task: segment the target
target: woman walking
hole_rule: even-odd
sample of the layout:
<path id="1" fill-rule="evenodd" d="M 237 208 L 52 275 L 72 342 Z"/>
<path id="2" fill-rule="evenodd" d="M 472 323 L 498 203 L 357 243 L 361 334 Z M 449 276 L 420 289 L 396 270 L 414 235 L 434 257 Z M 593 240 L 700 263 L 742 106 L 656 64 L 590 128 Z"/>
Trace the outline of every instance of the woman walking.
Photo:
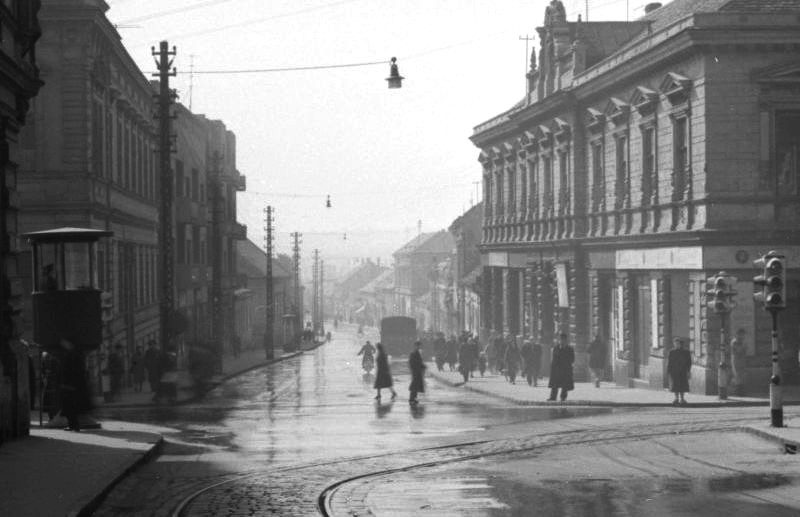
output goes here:
<path id="1" fill-rule="evenodd" d="M 512 340 L 506 350 L 504 361 L 507 376 L 511 384 L 515 384 L 517 373 L 518 373 L 521 361 L 521 356 L 515 339 Z"/>
<path id="2" fill-rule="evenodd" d="M 389 366 L 388 359 L 383 346 L 380 342 L 375 345 L 377 350 L 376 363 L 376 378 L 374 383 L 374 387 L 377 391 L 376 400 L 381 401 L 381 389 L 388 388 L 392 392 L 391 400 L 395 399 L 397 395 L 393 387 L 393 381 Z"/>
<path id="3" fill-rule="evenodd" d="M 692 360 L 690 352 L 684 348 L 684 339 L 677 337 L 673 339 L 674 347 L 668 354 L 668 362 L 667 371 L 671 381 L 671 390 L 674 394 L 673 405 L 686 405 L 685 393 L 689 391 L 689 377 L 692 364 Z"/>
<path id="4" fill-rule="evenodd" d="M 409 356 L 408 364 L 412 379 L 409 388 L 410 393 L 409 400 L 409 404 L 414 405 L 418 404 L 417 397 L 418 393 L 424 393 L 425 389 L 424 382 L 424 374 L 426 367 L 420 351 L 422 345 L 420 341 L 415 341 L 415 349 Z"/>

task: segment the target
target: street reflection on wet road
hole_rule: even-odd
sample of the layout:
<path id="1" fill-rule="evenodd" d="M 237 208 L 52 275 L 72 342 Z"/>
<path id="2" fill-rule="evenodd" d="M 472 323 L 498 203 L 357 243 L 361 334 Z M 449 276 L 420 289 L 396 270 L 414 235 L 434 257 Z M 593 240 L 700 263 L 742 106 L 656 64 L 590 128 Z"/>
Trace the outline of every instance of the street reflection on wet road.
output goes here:
<path id="1" fill-rule="evenodd" d="M 385 389 L 382 401 L 374 401 L 373 376 L 364 373 L 357 352 L 365 339 L 345 331 L 337 333 L 333 341 L 301 356 L 249 372 L 227 382 L 209 393 L 201 402 L 183 406 L 104 410 L 104 416 L 128 420 L 145 421 L 175 428 L 180 432 L 168 439 L 210 447 L 208 453 L 240 453 L 239 461 L 281 465 L 441 445 L 443 440 L 455 441 L 454 436 L 513 423 L 605 413 L 607 409 L 526 408 L 499 401 L 465 390 L 429 381 L 419 407 L 410 407 L 407 402 L 409 377 L 404 360 L 393 360 L 392 371 L 398 396 L 395 401 L 390 401 Z"/>

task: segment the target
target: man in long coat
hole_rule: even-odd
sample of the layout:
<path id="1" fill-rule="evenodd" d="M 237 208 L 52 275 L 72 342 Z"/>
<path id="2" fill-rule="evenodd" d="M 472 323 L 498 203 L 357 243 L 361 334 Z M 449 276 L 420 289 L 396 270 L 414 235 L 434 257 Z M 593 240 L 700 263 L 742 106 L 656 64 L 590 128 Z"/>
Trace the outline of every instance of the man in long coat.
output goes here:
<path id="1" fill-rule="evenodd" d="M 424 393 L 425 389 L 424 382 L 424 374 L 426 366 L 421 355 L 421 341 L 415 341 L 415 348 L 409 356 L 408 362 L 411 375 L 411 382 L 409 388 L 410 393 L 409 398 L 409 402 L 412 406 L 418 404 L 417 397 L 418 393 Z"/>
<path id="2" fill-rule="evenodd" d="M 573 371 L 574 355 L 574 350 L 568 343 L 566 334 L 561 332 L 557 346 L 553 348 L 549 382 L 549 386 L 551 390 L 550 394 L 549 401 L 555 401 L 559 388 L 561 391 L 560 398 L 561 402 L 566 400 L 568 392 L 574 389 Z"/>
<path id="3" fill-rule="evenodd" d="M 538 379 L 541 363 L 542 350 L 539 344 L 535 344 L 528 339 L 521 350 L 521 354 L 524 362 L 524 374 L 529 385 L 533 386 L 537 386 Z"/>
<path id="4" fill-rule="evenodd" d="M 673 338 L 674 348 L 669 352 L 668 359 L 667 372 L 671 380 L 671 390 L 674 394 L 674 398 L 673 405 L 686 404 L 684 394 L 689 391 L 689 377 L 692 363 L 691 354 L 684 346 L 684 340 L 679 337 Z"/>

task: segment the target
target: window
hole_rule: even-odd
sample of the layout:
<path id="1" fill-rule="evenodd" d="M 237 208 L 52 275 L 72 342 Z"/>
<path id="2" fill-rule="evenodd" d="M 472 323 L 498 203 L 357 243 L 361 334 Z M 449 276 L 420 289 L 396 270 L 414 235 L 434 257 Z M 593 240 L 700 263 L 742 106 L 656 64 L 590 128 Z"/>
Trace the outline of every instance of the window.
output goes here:
<path id="1" fill-rule="evenodd" d="M 484 183 L 484 198 L 485 216 L 492 216 L 492 195 L 491 182 L 490 178 L 487 174 L 483 179 Z"/>
<path id="2" fill-rule="evenodd" d="M 596 142 L 591 145 L 592 175 L 592 206 L 594 210 L 600 207 L 605 196 L 605 180 L 603 166 L 603 146 L 601 142 Z"/>
<path id="3" fill-rule="evenodd" d="M 544 156 L 542 160 L 543 173 L 544 179 L 544 188 L 545 194 L 550 200 L 551 203 L 554 192 L 553 189 L 554 188 L 552 174 L 552 162 L 550 156 Z"/>
<path id="4" fill-rule="evenodd" d="M 184 230 L 185 244 L 185 248 L 184 264 L 190 264 L 192 259 L 191 254 L 193 250 L 192 239 L 193 236 L 192 231 L 192 224 L 186 224 Z"/>
<path id="5" fill-rule="evenodd" d="M 502 171 L 498 171 L 496 174 L 496 178 L 495 182 L 496 186 L 496 199 L 497 203 L 496 208 L 496 214 L 504 214 L 503 192 Z"/>
<path id="6" fill-rule="evenodd" d="M 105 142 L 103 125 L 104 119 L 102 102 L 95 100 L 92 104 L 93 108 L 92 117 L 92 166 L 94 174 L 101 177 L 105 175 L 105 171 L 103 165 L 103 151 Z"/>
<path id="7" fill-rule="evenodd" d="M 200 244 L 200 228 L 194 225 L 193 230 L 193 237 L 192 262 L 195 264 L 200 264 L 201 262 L 200 251 L 201 253 Z"/>
<path id="8" fill-rule="evenodd" d="M 115 173 L 114 180 L 117 182 L 122 183 L 123 169 L 123 145 L 122 141 L 123 135 L 123 127 L 121 115 L 118 113 L 117 117 L 116 146 L 116 154 Z"/>
<path id="9" fill-rule="evenodd" d="M 508 169 L 508 212 L 512 213 L 516 211 L 516 173 L 513 167 Z"/>
<path id="10" fill-rule="evenodd" d="M 177 246 L 176 253 L 176 261 L 179 265 L 185 263 L 186 250 L 185 245 L 184 224 L 178 224 L 176 228 L 176 242 Z"/>
<path id="11" fill-rule="evenodd" d="M 800 111 L 785 111 L 776 113 L 775 134 L 775 157 L 777 168 L 777 183 L 780 193 L 787 194 L 797 194 L 798 176 L 800 172 L 800 165 L 798 153 L 800 149 Z"/>
<path id="12" fill-rule="evenodd" d="M 522 165 L 520 171 L 521 172 L 520 177 L 521 182 L 520 189 L 520 210 L 522 211 L 527 210 L 528 206 L 528 176 L 529 172 L 526 166 Z"/>
<path id="13" fill-rule="evenodd" d="M 175 166 L 175 185 L 176 189 L 175 196 L 178 197 L 182 197 L 185 195 L 184 188 L 184 165 L 182 161 L 176 159 Z"/>
<path id="14" fill-rule="evenodd" d="M 199 174 L 197 169 L 193 168 L 191 171 L 191 184 L 192 188 L 191 193 L 191 197 L 193 201 L 200 201 L 199 194 Z"/>
<path id="15" fill-rule="evenodd" d="M 655 201 L 655 187 L 657 186 L 656 169 L 655 131 L 653 126 L 642 128 L 642 205 L 648 205 Z"/>
<path id="16" fill-rule="evenodd" d="M 535 158 L 528 161 L 528 168 L 530 176 L 529 187 L 530 191 L 529 200 L 532 210 L 536 211 L 538 204 L 539 189 L 538 188 L 539 184 L 538 179 L 538 159 Z"/>
<path id="17" fill-rule="evenodd" d="M 674 195 L 679 199 L 683 198 L 684 191 L 686 187 L 686 173 L 689 166 L 689 150 L 687 117 L 678 117 L 673 120 L 673 155 Z"/>
<path id="18" fill-rule="evenodd" d="M 559 159 L 559 191 L 562 204 L 563 203 L 567 203 L 569 196 L 570 186 L 568 153 L 565 151 L 561 151 L 558 153 Z M 563 209 L 565 205 L 561 205 Z"/>
<path id="19" fill-rule="evenodd" d="M 616 137 L 616 193 L 615 206 L 617 209 L 622 208 L 629 194 L 628 169 L 628 164 L 627 160 L 628 150 L 627 146 L 628 140 L 625 135 L 620 135 Z"/>

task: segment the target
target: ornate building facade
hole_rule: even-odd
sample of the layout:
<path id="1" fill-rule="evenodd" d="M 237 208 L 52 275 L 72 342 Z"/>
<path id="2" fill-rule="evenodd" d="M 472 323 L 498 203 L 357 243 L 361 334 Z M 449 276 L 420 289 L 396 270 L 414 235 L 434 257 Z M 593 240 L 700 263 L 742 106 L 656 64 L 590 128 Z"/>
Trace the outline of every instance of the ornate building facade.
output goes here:
<path id="1" fill-rule="evenodd" d="M 19 133 L 29 120 L 29 101 L 36 96 L 41 86 L 37 61 L 38 39 L 41 33 L 38 20 L 39 3 L 34 1 L 13 0 L 0 3 L 0 17 L 3 33 L 0 49 L 0 148 L 0 443 L 6 439 L 28 435 L 30 421 L 29 406 L 28 362 L 27 351 L 19 339 L 24 326 L 21 316 L 24 291 L 25 260 L 20 256 L 21 245 L 19 218 L 19 183 L 24 173 L 18 170 L 23 158 L 19 143 Z"/>
<path id="2" fill-rule="evenodd" d="M 692 391 L 716 392 L 720 319 L 705 307 L 706 278 L 724 269 L 740 278 L 731 327 L 748 332 L 748 383 L 766 390 L 770 361 L 769 316 L 752 302 L 753 260 L 771 248 L 786 253 L 790 269 L 787 316 L 781 318 L 782 365 L 787 378 L 797 380 L 800 331 L 795 315 L 800 305 L 800 261 L 798 176 L 800 172 L 800 64 L 799 2 L 732 0 L 676 0 L 665 5 L 650 4 L 644 17 L 632 22 L 568 22 L 561 2 L 552 1 L 539 30 L 540 48 L 531 57 L 528 96 L 509 110 L 476 127 L 471 141 L 480 149 L 485 203 L 481 249 L 483 266 L 482 326 L 485 330 L 531 337 L 549 348 L 558 333 L 565 332 L 578 350 L 577 374 L 585 372 L 585 345 L 596 335 L 609 344 L 608 376 L 621 385 L 663 388 L 667 384 L 665 359 L 674 337 L 686 338 L 693 355 Z"/>

